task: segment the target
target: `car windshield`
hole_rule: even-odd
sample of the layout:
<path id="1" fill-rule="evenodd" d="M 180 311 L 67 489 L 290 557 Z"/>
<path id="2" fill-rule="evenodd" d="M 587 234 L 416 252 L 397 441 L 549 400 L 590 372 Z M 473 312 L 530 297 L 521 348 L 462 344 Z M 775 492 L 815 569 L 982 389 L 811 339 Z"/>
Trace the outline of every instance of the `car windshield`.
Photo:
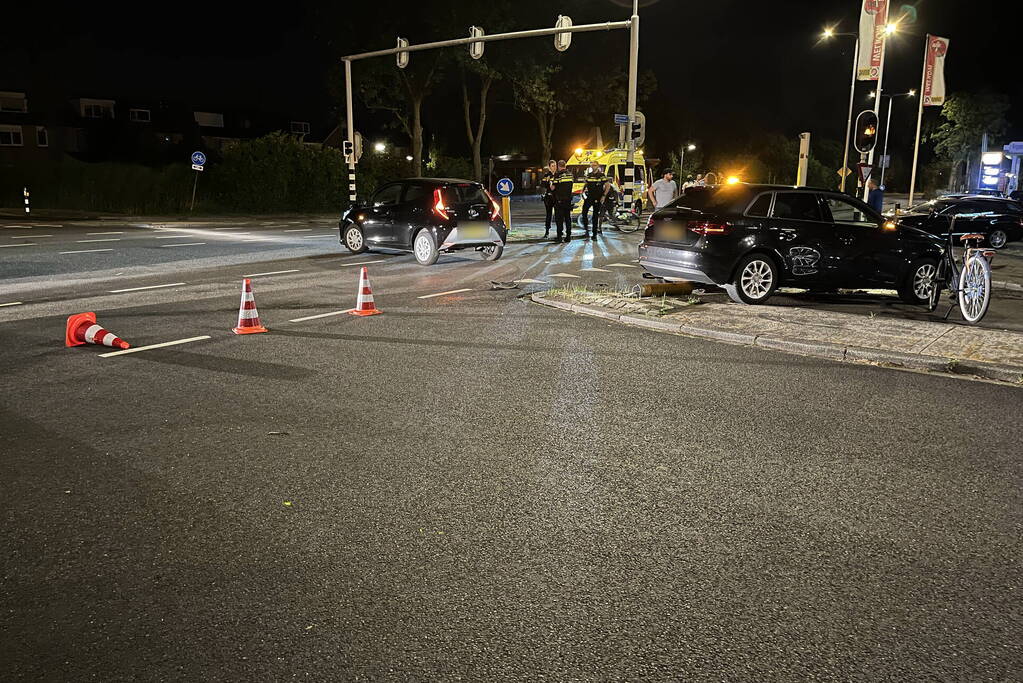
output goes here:
<path id="1" fill-rule="evenodd" d="M 481 185 L 474 183 L 460 183 L 445 186 L 443 191 L 445 200 L 449 205 L 470 204 L 485 204 L 489 201 Z"/>

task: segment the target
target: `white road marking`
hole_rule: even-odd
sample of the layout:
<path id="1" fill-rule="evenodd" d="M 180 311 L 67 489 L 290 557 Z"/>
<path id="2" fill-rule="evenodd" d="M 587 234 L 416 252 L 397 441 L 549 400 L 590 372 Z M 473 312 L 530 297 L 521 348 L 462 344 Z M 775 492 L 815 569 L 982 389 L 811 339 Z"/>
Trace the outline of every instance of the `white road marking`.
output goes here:
<path id="1" fill-rule="evenodd" d="M 49 238 L 54 236 L 49 234 L 42 235 L 38 235 L 32 234 L 34 235 L 14 236 L 8 236 L 12 239 L 24 239 L 45 238 Z"/>
<path id="2" fill-rule="evenodd" d="M 213 229 L 215 230 L 238 230 L 243 229 L 244 226 L 239 226 L 237 227 L 219 227 Z"/>
<path id="3" fill-rule="evenodd" d="M 98 239 L 94 239 L 76 240 L 77 243 L 86 243 L 103 242 L 120 241 L 120 238 L 102 238 Z"/>
<path id="4" fill-rule="evenodd" d="M 360 262 L 346 263 L 338 264 L 342 267 L 368 265 L 382 262 L 388 259 L 378 259 L 371 261 L 366 261 Z"/>
<path id="5" fill-rule="evenodd" d="M 0 248 L 23 247 L 24 246 L 34 246 L 34 243 L 22 242 L 23 243 L 6 244 L 0 245 Z"/>
<path id="6" fill-rule="evenodd" d="M 191 235 L 186 233 L 181 235 L 157 236 L 153 237 L 156 239 L 165 239 L 186 238 L 191 237 Z"/>
<path id="7" fill-rule="evenodd" d="M 290 320 L 289 322 L 300 322 L 315 319 L 339 315 L 347 313 L 353 309 L 347 309 L 328 313 L 309 316 Z"/>
<path id="8" fill-rule="evenodd" d="M 195 242 L 193 243 L 167 244 L 161 245 L 161 248 L 181 247 L 186 246 L 194 246 L 207 244 L 200 242 Z"/>
<path id="9" fill-rule="evenodd" d="M 604 264 L 608 267 L 629 268 L 635 268 L 638 267 L 630 264 L 614 263 Z"/>
<path id="10" fill-rule="evenodd" d="M 123 231 L 109 231 L 105 232 L 88 232 L 85 234 L 90 235 L 101 235 L 120 234 L 124 234 Z"/>
<path id="11" fill-rule="evenodd" d="M 447 291 L 428 295 L 419 296 L 418 299 L 425 299 L 437 297 L 465 292 L 472 291 L 472 289 L 466 288 L 464 289 L 460 289 Z"/>
<path id="12" fill-rule="evenodd" d="M 110 293 L 118 293 L 138 291 L 151 289 L 181 286 L 187 284 L 184 282 L 178 282 L 176 283 L 162 284 L 158 285 L 129 288 L 114 290 L 109 290 Z"/>
<path id="13" fill-rule="evenodd" d="M 320 239 L 333 237 L 333 235 L 317 235 L 313 236 L 302 236 L 302 239 Z"/>
<path id="14" fill-rule="evenodd" d="M 14 302 L 0 303 L 0 307 L 4 307 L 20 305 L 24 302 L 16 301 L 18 302 Z"/>
<path id="15" fill-rule="evenodd" d="M 583 268 L 579 270 L 582 272 L 611 272 L 609 270 L 593 267 L 587 267 L 589 268 Z"/>
<path id="16" fill-rule="evenodd" d="M 250 232 L 234 232 L 236 233 L 232 233 L 232 235 L 248 235 L 253 234 Z"/>
<path id="17" fill-rule="evenodd" d="M 103 358 L 133 353 L 148 350 L 182 344 L 212 338 L 208 335 L 201 336 L 183 339 L 157 344 L 127 349 L 98 355 Z"/>
<path id="18" fill-rule="evenodd" d="M 556 273 L 554 274 L 550 274 L 549 277 L 554 277 L 573 278 L 578 279 L 581 277 L 573 274 L 563 273 Z"/>
<path id="19" fill-rule="evenodd" d="M 93 249 L 89 250 L 85 250 L 69 251 L 58 252 L 61 254 L 71 254 L 86 253 L 109 252 L 114 250 L 112 249 Z"/>
<path id="20" fill-rule="evenodd" d="M 533 279 L 520 279 L 518 280 L 514 280 L 515 283 L 524 284 L 545 284 L 547 282 Z"/>
<path id="21" fill-rule="evenodd" d="M 35 226 L 28 226 L 31 227 L 54 227 L 59 228 L 63 227 L 63 224 L 45 224 L 37 223 L 33 225 Z"/>
<path id="22" fill-rule="evenodd" d="M 292 269 L 290 270 L 274 271 L 244 275 L 241 277 L 249 278 L 272 275 L 289 273 L 300 272 L 300 269 Z"/>
<path id="23" fill-rule="evenodd" d="M 312 228 L 306 228 L 302 229 L 287 229 L 283 231 L 285 232 L 293 232 L 308 231 L 312 231 Z"/>

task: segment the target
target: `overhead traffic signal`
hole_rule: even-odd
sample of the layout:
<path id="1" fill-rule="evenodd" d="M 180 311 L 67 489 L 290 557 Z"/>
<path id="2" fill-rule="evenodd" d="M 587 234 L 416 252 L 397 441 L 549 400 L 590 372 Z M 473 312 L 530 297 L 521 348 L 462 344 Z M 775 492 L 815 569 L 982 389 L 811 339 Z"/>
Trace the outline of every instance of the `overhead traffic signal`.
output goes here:
<path id="1" fill-rule="evenodd" d="M 871 110 L 864 110 L 858 116 L 856 120 L 855 129 L 854 146 L 861 154 L 869 154 L 875 147 L 878 135 L 878 118 L 875 112 Z"/>

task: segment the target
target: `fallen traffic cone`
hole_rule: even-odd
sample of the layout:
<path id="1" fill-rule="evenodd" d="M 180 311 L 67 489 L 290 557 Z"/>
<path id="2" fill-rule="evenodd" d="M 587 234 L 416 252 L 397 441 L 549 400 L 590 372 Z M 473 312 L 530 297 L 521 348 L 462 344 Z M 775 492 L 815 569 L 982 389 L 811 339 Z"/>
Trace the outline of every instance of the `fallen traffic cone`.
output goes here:
<path id="1" fill-rule="evenodd" d="M 367 268 L 364 265 L 361 270 L 357 307 L 347 312 L 350 314 L 362 316 L 376 315 L 383 312 L 376 308 L 369 281 Z"/>
<path id="2" fill-rule="evenodd" d="M 94 312 L 87 312 L 70 316 L 67 321 L 65 342 L 67 347 L 89 344 L 102 345 L 122 349 L 129 349 L 129 344 L 104 328 L 96 323 L 96 316 Z"/>
<path id="3" fill-rule="evenodd" d="M 236 334 L 248 334 L 269 332 L 266 328 L 261 325 L 257 309 L 254 300 L 250 278 L 244 278 L 237 326 L 232 330 Z"/>

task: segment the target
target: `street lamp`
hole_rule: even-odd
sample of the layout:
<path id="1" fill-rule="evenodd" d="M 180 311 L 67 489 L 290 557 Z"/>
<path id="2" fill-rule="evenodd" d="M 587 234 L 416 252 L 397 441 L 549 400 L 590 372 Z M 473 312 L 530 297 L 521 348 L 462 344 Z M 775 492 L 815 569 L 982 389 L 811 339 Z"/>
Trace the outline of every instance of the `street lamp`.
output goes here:
<path id="1" fill-rule="evenodd" d="M 882 156 L 881 173 L 879 185 L 883 190 L 884 187 L 884 178 L 887 164 L 885 162 L 888 156 L 887 153 L 893 97 L 915 97 L 916 91 L 912 89 L 904 93 L 881 95 L 889 99 L 885 133 L 885 137 Z"/>
<path id="2" fill-rule="evenodd" d="M 852 71 L 847 120 L 845 143 L 843 155 L 843 164 L 842 168 L 843 172 L 840 184 L 840 191 L 845 192 L 848 165 L 848 161 L 851 131 L 853 121 L 852 117 L 855 93 L 860 44 L 858 34 L 849 32 L 836 33 L 832 28 L 829 27 L 824 29 L 822 36 L 825 40 L 836 36 L 849 37 L 853 37 L 855 41 L 854 52 L 852 62 Z"/>
<path id="3" fill-rule="evenodd" d="M 374 146 L 374 150 L 379 153 L 383 153 L 386 149 L 386 144 L 383 142 L 377 142 Z"/>
<path id="4" fill-rule="evenodd" d="M 689 143 L 680 149 L 680 156 L 678 173 L 679 173 L 680 182 L 684 180 L 682 177 L 683 168 L 684 164 L 684 155 L 686 151 L 693 151 L 696 149 L 696 145 L 692 143 Z"/>

